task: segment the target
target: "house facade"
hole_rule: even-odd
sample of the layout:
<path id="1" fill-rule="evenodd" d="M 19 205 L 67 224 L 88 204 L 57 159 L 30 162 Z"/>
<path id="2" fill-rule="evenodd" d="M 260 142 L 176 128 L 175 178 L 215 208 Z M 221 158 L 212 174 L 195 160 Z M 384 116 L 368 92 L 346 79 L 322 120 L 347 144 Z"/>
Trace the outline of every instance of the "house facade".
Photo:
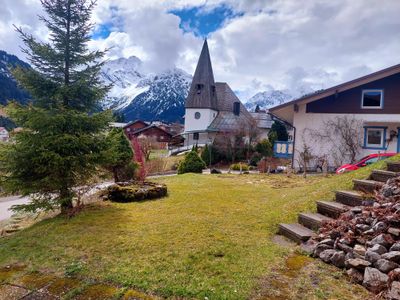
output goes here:
<path id="1" fill-rule="evenodd" d="M 158 143 L 158 147 L 161 149 L 168 149 L 168 144 L 172 141 L 173 134 L 169 132 L 165 129 L 155 124 L 149 124 L 143 121 L 135 121 L 130 123 L 124 127 L 124 131 L 126 135 L 131 142 L 136 138 L 141 138 L 143 137 L 151 139 L 154 142 Z"/>
<path id="2" fill-rule="evenodd" d="M 210 144 L 218 134 L 223 134 L 241 130 L 252 125 L 255 121 L 250 114 L 231 89 L 227 83 L 214 81 L 214 77 L 207 41 L 205 40 L 185 104 L 185 122 L 183 135 L 185 139 L 185 146 L 190 147 L 195 144 L 200 145 Z"/>
<path id="3" fill-rule="evenodd" d="M 272 108 L 270 112 L 277 117 L 286 121 L 294 127 L 294 149 L 293 164 L 296 169 L 300 166 L 301 154 L 307 146 L 315 156 L 327 158 L 329 167 L 337 167 L 339 163 L 348 163 L 348 157 L 340 157 L 339 132 L 327 132 L 327 128 L 332 128 L 328 125 L 334 123 L 340 126 L 340 122 L 349 126 L 342 126 L 339 130 L 353 129 L 354 139 L 358 139 L 361 148 L 358 154 L 358 158 L 377 152 L 400 152 L 399 136 L 400 128 L 400 65 L 391 67 L 313 94 L 301 98 Z M 330 135 L 331 138 L 318 140 L 318 137 Z"/>

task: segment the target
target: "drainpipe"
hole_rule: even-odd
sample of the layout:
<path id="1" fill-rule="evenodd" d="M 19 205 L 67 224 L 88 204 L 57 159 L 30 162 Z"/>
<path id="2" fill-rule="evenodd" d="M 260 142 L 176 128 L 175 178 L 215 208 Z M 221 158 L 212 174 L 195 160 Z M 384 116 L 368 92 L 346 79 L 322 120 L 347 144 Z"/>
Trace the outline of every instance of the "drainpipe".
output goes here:
<path id="1" fill-rule="evenodd" d="M 292 124 L 291 124 L 287 121 L 283 119 L 282 119 L 271 112 L 269 110 L 268 113 L 274 119 L 276 119 L 281 122 L 287 125 L 292 128 L 293 128 L 293 152 L 291 162 L 291 167 L 293 170 L 294 166 L 294 155 L 295 151 L 296 133 L 296 127 Z"/>

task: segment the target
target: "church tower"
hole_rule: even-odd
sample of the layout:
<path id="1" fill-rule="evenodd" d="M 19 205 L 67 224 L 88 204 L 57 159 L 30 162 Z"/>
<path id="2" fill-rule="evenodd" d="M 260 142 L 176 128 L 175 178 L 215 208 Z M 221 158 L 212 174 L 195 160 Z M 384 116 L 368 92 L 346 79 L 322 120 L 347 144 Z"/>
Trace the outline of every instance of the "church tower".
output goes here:
<path id="1" fill-rule="evenodd" d="M 207 40 L 205 40 L 203 46 L 200 56 L 193 78 L 189 93 L 185 103 L 185 133 L 190 134 L 190 139 L 193 139 L 192 143 L 196 143 L 197 140 L 199 144 L 207 143 L 207 141 L 201 141 L 201 132 L 205 133 L 208 127 L 218 114 L 217 103 L 217 94 L 209 51 Z"/>

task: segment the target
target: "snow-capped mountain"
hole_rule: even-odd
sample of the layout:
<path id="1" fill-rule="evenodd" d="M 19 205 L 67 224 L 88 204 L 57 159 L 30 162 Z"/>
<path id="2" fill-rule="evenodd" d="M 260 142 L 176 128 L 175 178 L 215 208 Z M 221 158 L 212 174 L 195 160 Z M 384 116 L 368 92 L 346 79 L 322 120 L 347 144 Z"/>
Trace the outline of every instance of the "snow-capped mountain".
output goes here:
<path id="1" fill-rule="evenodd" d="M 11 55 L 4 51 L 0 51 L 0 105 L 4 105 L 10 100 L 15 100 L 21 103 L 27 103 L 30 99 L 29 94 L 23 90 L 18 86 L 16 80 L 12 77 L 11 69 L 18 66 L 24 68 L 30 68 L 29 64 L 26 63 L 18 59 L 18 57 Z"/>
<path id="2" fill-rule="evenodd" d="M 103 80 L 107 83 L 113 83 L 113 87 L 108 96 L 103 103 L 103 108 L 110 108 L 123 114 L 127 121 L 138 119 L 149 121 L 160 120 L 166 122 L 170 122 L 181 121 L 184 114 L 184 102 L 187 95 L 191 80 L 191 76 L 181 70 L 176 68 L 157 74 L 146 74 L 143 70 L 141 60 L 135 56 L 128 58 L 121 58 L 107 62 L 102 69 L 102 74 Z"/>
<path id="3" fill-rule="evenodd" d="M 289 91 L 285 90 L 267 90 L 269 91 L 260 92 L 255 95 L 251 98 L 245 103 L 245 107 L 250 111 L 254 111 L 256 109 L 257 105 L 262 109 L 268 109 L 275 106 L 282 104 L 289 101 L 293 99 L 294 97 Z"/>

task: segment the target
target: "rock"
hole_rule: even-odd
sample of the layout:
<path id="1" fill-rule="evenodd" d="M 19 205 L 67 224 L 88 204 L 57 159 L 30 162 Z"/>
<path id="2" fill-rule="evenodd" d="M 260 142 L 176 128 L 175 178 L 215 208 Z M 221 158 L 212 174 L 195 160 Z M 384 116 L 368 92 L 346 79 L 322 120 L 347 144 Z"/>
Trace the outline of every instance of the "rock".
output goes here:
<path id="1" fill-rule="evenodd" d="M 400 251 L 400 242 L 396 242 L 395 245 L 394 243 L 390 249 L 390 251 Z"/>
<path id="2" fill-rule="evenodd" d="M 374 264 L 377 260 L 381 259 L 381 255 L 378 254 L 378 253 L 368 250 L 367 250 L 365 255 L 365 259 L 371 263 Z"/>
<path id="3" fill-rule="evenodd" d="M 363 259 L 357 258 L 353 258 L 355 259 L 350 259 L 345 262 L 347 267 L 351 268 L 355 268 L 359 270 L 363 270 L 365 268 L 370 266 L 371 264 L 371 263 Z"/>
<path id="4" fill-rule="evenodd" d="M 359 271 L 354 268 L 350 268 L 347 272 L 348 276 L 350 276 L 352 282 L 360 284 L 363 282 L 363 274 Z"/>
<path id="5" fill-rule="evenodd" d="M 393 236 L 399 237 L 400 235 L 400 228 L 397 228 L 392 227 L 388 228 L 387 232 L 390 234 L 395 235 Z"/>
<path id="6" fill-rule="evenodd" d="M 347 253 L 349 253 L 353 252 L 353 248 L 349 246 L 342 243 L 337 243 L 336 246 L 338 249 L 342 250 Z"/>
<path id="7" fill-rule="evenodd" d="M 380 234 L 374 238 L 369 242 L 369 245 L 374 246 L 372 245 L 378 244 L 383 246 L 387 248 L 390 247 L 390 241 L 384 234 Z"/>
<path id="8" fill-rule="evenodd" d="M 368 249 L 368 251 L 376 252 L 377 253 L 381 255 L 385 253 L 387 253 L 387 249 L 383 246 L 379 244 L 375 244 L 375 245 Z"/>
<path id="9" fill-rule="evenodd" d="M 329 238 L 328 238 L 326 239 L 325 239 L 319 242 L 318 245 L 322 245 L 325 244 L 332 247 L 334 246 L 334 240 L 333 240 Z"/>
<path id="10" fill-rule="evenodd" d="M 399 281 L 395 281 L 393 282 L 392 282 L 391 286 L 387 294 L 387 299 L 392 300 L 400 300 L 400 283 Z"/>
<path id="11" fill-rule="evenodd" d="M 301 244 L 300 247 L 302 251 L 303 251 L 309 255 L 313 255 L 314 252 L 317 244 L 314 240 L 310 239 L 306 242 Z"/>
<path id="12" fill-rule="evenodd" d="M 383 258 L 397 263 L 400 262 L 400 251 L 390 251 L 390 252 L 383 254 L 382 257 Z"/>
<path id="13" fill-rule="evenodd" d="M 221 174 L 222 173 L 221 170 L 213 168 L 211 171 L 211 174 Z"/>
<path id="14" fill-rule="evenodd" d="M 377 293 L 378 293 L 383 290 L 387 287 L 388 277 L 387 275 L 381 272 L 377 269 L 369 267 L 368 266 L 365 270 L 364 275 L 363 284 L 366 288 L 372 292 Z"/>
<path id="15" fill-rule="evenodd" d="M 358 244 L 354 246 L 354 252 L 362 256 L 364 256 L 366 252 L 366 250 L 364 246 L 360 245 L 359 246 Z"/>
<path id="16" fill-rule="evenodd" d="M 332 264 L 339 268 L 344 268 L 345 266 L 345 253 L 342 251 L 337 251 L 332 255 L 331 259 L 330 259 Z M 328 251 L 327 249 L 326 251 Z"/>
<path id="17" fill-rule="evenodd" d="M 363 224 L 358 224 L 357 223 L 356 228 L 362 232 L 369 230 L 371 227 L 369 225 Z"/>
<path id="18" fill-rule="evenodd" d="M 336 253 L 336 250 L 332 249 L 329 249 L 322 251 L 319 256 L 319 258 L 325 262 L 326 263 L 330 263 L 331 261 L 332 256 Z"/>
<path id="19" fill-rule="evenodd" d="M 331 246 L 324 244 L 319 244 L 321 245 L 317 245 L 314 251 L 314 252 L 313 256 L 315 257 L 319 257 L 320 253 L 328 249 L 332 249 L 332 246 Z"/>
<path id="20" fill-rule="evenodd" d="M 351 207 L 351 212 L 355 214 L 358 214 L 362 212 L 362 208 L 360 207 L 353 207 L 352 209 Z"/>
<path id="21" fill-rule="evenodd" d="M 378 259 L 374 265 L 378 270 L 384 273 L 388 273 L 393 270 L 399 267 L 400 266 L 396 263 L 395 262 L 384 259 Z"/>
<path id="22" fill-rule="evenodd" d="M 381 232 L 385 230 L 387 226 L 384 222 L 380 221 L 382 222 L 378 222 L 373 226 L 373 230 L 379 232 Z"/>

